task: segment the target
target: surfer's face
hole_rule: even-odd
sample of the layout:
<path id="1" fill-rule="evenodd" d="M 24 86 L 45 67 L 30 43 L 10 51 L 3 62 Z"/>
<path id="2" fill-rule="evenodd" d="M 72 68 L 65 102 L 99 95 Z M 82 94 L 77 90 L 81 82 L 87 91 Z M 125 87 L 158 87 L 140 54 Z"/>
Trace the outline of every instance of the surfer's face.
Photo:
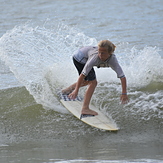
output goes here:
<path id="1" fill-rule="evenodd" d="M 98 56 L 102 61 L 106 61 L 112 54 L 108 52 L 106 48 L 102 47 L 99 47 L 98 50 Z"/>

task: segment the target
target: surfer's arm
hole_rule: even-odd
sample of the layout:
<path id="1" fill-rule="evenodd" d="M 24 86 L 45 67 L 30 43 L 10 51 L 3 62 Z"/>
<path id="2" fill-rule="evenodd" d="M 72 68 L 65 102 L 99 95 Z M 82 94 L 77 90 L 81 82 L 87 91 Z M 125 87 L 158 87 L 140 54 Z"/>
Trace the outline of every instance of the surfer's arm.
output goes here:
<path id="1" fill-rule="evenodd" d="M 122 104 L 126 104 L 129 100 L 128 101 L 127 91 L 126 87 L 127 89 L 126 78 L 127 77 L 122 77 L 121 79 L 120 77 L 122 87 L 122 91 L 121 98 L 120 97 Z"/>
<path id="2" fill-rule="evenodd" d="M 69 98 L 75 99 L 78 94 L 79 89 L 83 83 L 85 76 L 82 74 L 81 73 L 76 84 L 76 86 L 74 90 L 69 96 Z"/>

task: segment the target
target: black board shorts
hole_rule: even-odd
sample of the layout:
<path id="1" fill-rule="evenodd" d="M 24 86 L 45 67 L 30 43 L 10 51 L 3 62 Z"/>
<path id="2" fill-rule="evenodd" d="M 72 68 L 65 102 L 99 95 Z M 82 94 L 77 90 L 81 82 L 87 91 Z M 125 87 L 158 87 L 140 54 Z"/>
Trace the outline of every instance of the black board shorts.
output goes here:
<path id="1" fill-rule="evenodd" d="M 85 65 L 86 64 L 83 64 L 77 61 L 73 58 L 73 62 L 75 66 L 78 71 L 79 75 L 80 75 Z M 91 81 L 96 79 L 96 75 L 94 69 L 92 68 L 90 72 L 88 74 L 84 79 L 87 81 Z"/>

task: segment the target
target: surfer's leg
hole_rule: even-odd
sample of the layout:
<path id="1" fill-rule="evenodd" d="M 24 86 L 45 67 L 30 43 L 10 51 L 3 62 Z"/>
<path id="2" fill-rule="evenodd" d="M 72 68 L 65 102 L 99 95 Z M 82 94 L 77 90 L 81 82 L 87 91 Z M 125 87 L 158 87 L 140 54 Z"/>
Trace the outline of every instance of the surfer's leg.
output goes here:
<path id="1" fill-rule="evenodd" d="M 66 88 L 62 90 L 62 93 L 65 94 L 69 94 L 75 89 L 76 85 L 76 83 L 73 84 Z M 81 87 L 85 86 L 89 84 L 89 81 L 86 81 L 84 80 L 81 86 Z"/>
<path id="2" fill-rule="evenodd" d="M 69 94 L 75 89 L 76 85 L 76 83 L 73 84 L 66 88 L 62 90 L 62 93 L 65 94 Z"/>
<path id="3" fill-rule="evenodd" d="M 90 82 L 89 80 L 88 87 L 85 94 L 83 103 L 82 112 L 81 114 L 86 114 L 97 115 L 98 113 L 90 109 L 89 108 L 90 101 L 95 89 L 97 85 L 97 80 L 95 79 L 91 81 Z"/>

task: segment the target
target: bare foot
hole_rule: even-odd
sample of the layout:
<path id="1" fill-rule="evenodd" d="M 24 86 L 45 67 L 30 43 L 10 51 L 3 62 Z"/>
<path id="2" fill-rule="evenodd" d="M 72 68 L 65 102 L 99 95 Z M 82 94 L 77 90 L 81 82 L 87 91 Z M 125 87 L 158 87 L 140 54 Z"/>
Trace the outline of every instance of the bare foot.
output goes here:
<path id="1" fill-rule="evenodd" d="M 81 114 L 85 114 L 94 115 L 98 115 L 98 113 L 90 109 L 82 109 L 82 110 Z"/>

